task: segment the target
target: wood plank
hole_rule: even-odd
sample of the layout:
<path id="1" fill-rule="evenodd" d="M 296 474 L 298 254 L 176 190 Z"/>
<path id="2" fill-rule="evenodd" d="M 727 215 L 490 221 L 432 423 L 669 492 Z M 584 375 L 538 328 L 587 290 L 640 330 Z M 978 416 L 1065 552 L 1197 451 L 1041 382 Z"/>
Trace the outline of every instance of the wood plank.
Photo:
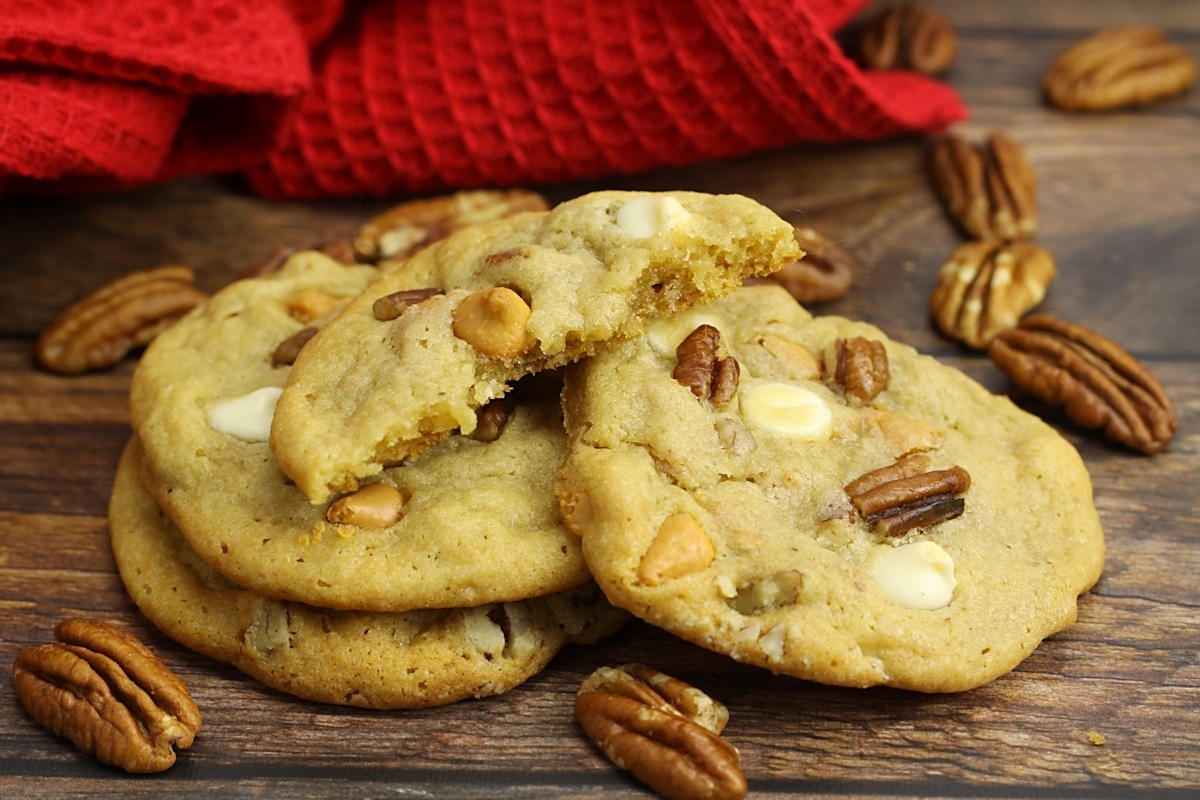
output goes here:
<path id="1" fill-rule="evenodd" d="M 319 794 L 362 799 L 388 793 L 442 796 L 636 798 L 649 793 L 602 758 L 576 725 L 570 707 L 577 684 L 596 666 L 643 659 L 710 692 L 732 708 L 728 737 L 741 749 L 753 797 L 1106 796 L 1153 790 L 1158 797 L 1192 797 L 1200 787 L 1200 514 L 1194 489 L 1200 482 L 1200 284 L 1195 255 L 1200 252 L 1200 90 L 1144 109 L 1106 115 L 1067 114 L 1044 106 L 1037 86 L 1047 63 L 1072 40 L 1107 24 L 1144 20 L 1167 26 L 1175 39 L 1200 57 L 1200 16 L 1191 2 L 1109 0 L 995 3 L 925 0 L 953 21 L 960 34 L 960 56 L 948 75 L 972 113 L 958 129 L 969 137 L 1002 128 L 1025 146 L 1039 182 L 1040 242 L 1055 255 L 1060 270 L 1044 308 L 1107 333 L 1137 355 L 1161 378 L 1177 405 L 1182 427 L 1166 453 L 1138 456 L 1073 427 L 1056 413 L 1018 396 L 1019 403 L 1050 420 L 1078 447 L 1089 468 L 1108 545 L 1106 569 L 1074 626 L 1050 638 L 1011 674 L 970 693 L 928 696 L 885 689 L 853 690 L 819 686 L 740 665 L 640 623 L 600 646 L 567 648 L 547 670 L 505 696 L 426 710 L 375 712 L 299 702 L 176 645 L 146 622 L 124 591 L 109 551 L 105 515 L 113 469 L 128 432 L 128 385 L 135 359 L 94 375 L 64 379 L 37 371 L 28 356 L 34 338 L 59 309 L 97 285 L 130 270 L 171 261 L 191 264 L 209 292 L 235 279 L 279 245 L 308 246 L 344 236 L 390 202 L 271 203 L 247 196 L 232 181 L 191 179 L 114 196 L 0 198 L 0 494 L 0 663 L 10 664 L 22 647 L 51 640 L 53 624 L 69 615 L 108 618 L 144 639 L 187 682 L 206 716 L 203 734 L 170 772 L 139 779 L 98 764 L 42 730 L 21 711 L 9 680 L 0 687 L 0 795 L 40 798 L 160 795 L 242 797 Z M 799 146 L 696 167 L 542 188 L 553 201 L 608 187 L 743 192 L 842 241 L 862 265 L 854 291 L 815 310 L 873 321 L 889 334 L 960 368 L 997 393 L 1012 389 L 988 360 L 937 335 L 925 309 L 940 263 L 962 239 L 938 203 L 922 170 L 927 140 L 914 137 L 878 143 Z"/>

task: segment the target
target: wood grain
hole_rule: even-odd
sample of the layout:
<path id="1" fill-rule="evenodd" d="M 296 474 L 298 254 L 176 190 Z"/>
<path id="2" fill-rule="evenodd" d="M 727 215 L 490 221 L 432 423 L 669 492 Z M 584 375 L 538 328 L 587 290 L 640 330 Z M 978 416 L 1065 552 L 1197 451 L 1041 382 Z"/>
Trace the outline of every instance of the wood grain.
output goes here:
<path id="1" fill-rule="evenodd" d="M 1109 545 L 1105 573 L 1072 627 L 1046 641 L 1015 672 L 971 693 L 929 696 L 884 689 L 848 691 L 771 675 L 694 647 L 640 623 L 600 646 L 568 648 L 544 672 L 505 696 L 427 710 L 382 713 L 297 702 L 176 645 L 143 619 L 123 589 L 107 545 L 106 507 L 115 464 L 129 432 L 127 394 L 133 359 L 102 373 L 64 379 L 37 371 L 28 354 L 36 333 L 66 304 L 116 275 L 167 261 L 190 264 L 209 292 L 238 277 L 280 245 L 303 247 L 347 236 L 388 201 L 272 205 L 221 179 L 189 180 L 118 195 L 0 199 L 0 635 L 0 663 L 8 665 L 24 646 L 49 641 L 56 621 L 76 614 L 110 620 L 144 639 L 187 681 L 206 717 L 201 737 L 170 772 L 136 779 L 98 764 L 42 730 L 20 709 L 9 680 L 0 681 L 0 795 L 39 798 L 153 795 L 244 797 L 279 796 L 646 797 L 644 788 L 607 764 L 575 725 L 570 707 L 577 683 L 597 665 L 643 659 L 712 693 L 733 711 L 727 735 L 741 750 L 753 797 L 818 796 L 924 797 L 941 796 L 1106 797 L 1155 789 L 1157 796 L 1193 796 L 1200 788 L 1200 557 L 1200 298 L 1200 92 L 1150 107 L 1111 115 L 1072 115 L 1044 107 L 1037 87 L 1043 68 L 1069 42 L 1104 25 L 1133 21 L 1156 23 L 1200 57 L 1200 16 L 1194 3 L 1120 0 L 992 3 L 926 0 L 957 25 L 960 55 L 949 76 L 972 112 L 959 130 L 969 137 L 1000 128 L 1025 146 L 1039 182 L 1040 242 L 1056 256 L 1060 271 L 1043 308 L 1104 332 L 1130 349 L 1161 378 L 1178 407 L 1181 428 L 1167 453 L 1139 456 L 1072 427 L 1058 414 L 1018 396 L 1017 400 L 1057 426 L 1085 457 Z M 936 335 L 925 308 L 939 264 L 961 239 L 933 196 L 922 168 L 927 141 L 912 139 L 833 146 L 800 146 L 688 169 L 543 188 L 552 201 L 602 187 L 743 192 L 843 243 L 862 265 L 849 296 L 813 310 L 863 319 L 967 372 L 995 392 L 1012 388 L 986 359 Z"/>

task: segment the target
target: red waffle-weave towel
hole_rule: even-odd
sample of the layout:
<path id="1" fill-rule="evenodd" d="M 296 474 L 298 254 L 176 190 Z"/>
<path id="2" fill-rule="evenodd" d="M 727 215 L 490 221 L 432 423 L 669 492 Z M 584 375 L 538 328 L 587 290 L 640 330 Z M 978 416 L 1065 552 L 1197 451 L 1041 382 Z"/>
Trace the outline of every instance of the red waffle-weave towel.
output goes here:
<path id="1" fill-rule="evenodd" d="M 342 13 L 343 0 L 272 0 L 250 3 L 239 0 L 0 0 L 0 178 L 64 181 L 66 186 L 132 186 L 181 174 L 227 172 L 260 162 L 281 127 L 285 100 L 300 96 L 310 85 L 311 48 L 326 36 Z"/>
<path id="2" fill-rule="evenodd" d="M 860 0 L 440 0 L 433 2 L 376 2 L 335 41 L 315 66 L 315 82 L 264 165 L 251 171 L 252 185 L 265 196 L 302 198 L 437 191 L 451 187 L 537 183 L 629 173 L 735 155 L 802 141 L 864 140 L 938 129 L 963 116 L 963 108 L 949 87 L 909 73 L 863 73 L 841 51 L 830 34 L 865 4 Z"/>
<path id="3" fill-rule="evenodd" d="M 0 23 L 0 100 L 0 173 L 65 182 L 83 177 L 123 186 L 185 174 L 246 170 L 253 189 L 272 198 L 298 198 L 421 193 L 473 186 L 532 184 L 633 173 L 810 141 L 868 140 L 942 128 L 965 114 L 955 94 L 946 85 L 908 73 L 863 73 L 841 52 L 831 35 L 866 4 L 866 0 L 396 0 L 368 0 L 343 7 L 342 0 L 94 0 L 90 3 L 0 0 L 14 9 Z"/>

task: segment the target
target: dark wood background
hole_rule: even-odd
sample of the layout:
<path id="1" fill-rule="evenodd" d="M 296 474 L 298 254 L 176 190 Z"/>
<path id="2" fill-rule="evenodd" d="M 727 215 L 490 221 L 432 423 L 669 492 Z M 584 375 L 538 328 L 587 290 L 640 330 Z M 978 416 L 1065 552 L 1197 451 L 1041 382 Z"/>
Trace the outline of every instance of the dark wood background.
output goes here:
<path id="1" fill-rule="evenodd" d="M 648 792 L 599 757 L 572 719 L 572 696 L 579 681 L 598 664 L 643 659 L 708 691 L 732 709 L 728 738 L 740 748 L 752 795 L 1097 797 L 1148 792 L 1191 797 L 1200 784 L 1200 438 L 1200 90 L 1142 110 L 1104 115 L 1069 115 L 1043 106 L 1038 80 L 1051 59 L 1075 38 L 1112 23 L 1157 23 L 1200 59 L 1200 4 L 1192 0 L 1028 0 L 1000 3 L 930 0 L 958 29 L 961 51 L 947 79 L 960 90 L 972 117 L 957 130 L 970 137 L 1000 128 L 1025 146 L 1039 182 L 1040 242 L 1056 256 L 1060 271 L 1043 308 L 1110 335 L 1159 375 L 1178 407 L 1182 426 L 1167 453 L 1138 456 L 1080 432 L 1036 404 L 1080 449 L 1090 469 L 1109 548 L 1104 578 L 1082 602 L 1078 624 L 1047 641 L 1016 671 L 977 691 L 945 696 L 822 687 L 739 665 L 639 624 L 601 646 L 565 650 L 547 670 L 506 696 L 427 710 L 382 713 L 300 703 L 177 646 L 142 619 L 122 588 L 108 548 L 105 513 L 115 462 L 128 433 L 127 392 L 132 360 L 106 372 L 70 379 L 43 374 L 29 360 L 32 340 L 58 309 L 116 275 L 168 261 L 193 265 L 204 288 L 215 291 L 280 245 L 307 246 L 348 234 L 386 202 L 267 204 L 220 180 L 190 180 L 118 196 L 0 198 L 0 663 L 6 668 L 24 646 L 50 641 L 55 621 L 77 615 L 111 620 L 142 637 L 186 680 L 205 715 L 203 734 L 168 773 L 135 778 L 99 764 L 38 727 L 20 708 L 8 679 L 0 680 L 0 794 L 51 797 L 157 794 L 230 796 L 342 796 L 644 797 Z M 926 141 L 916 138 L 869 144 L 810 146 L 627 179 L 542 188 L 555 201 L 600 186 L 742 192 L 843 242 L 863 266 L 850 295 L 816 310 L 864 319 L 1004 392 L 1008 383 L 987 361 L 937 336 L 925 306 L 940 262 L 961 239 L 933 197 L 921 166 Z"/>

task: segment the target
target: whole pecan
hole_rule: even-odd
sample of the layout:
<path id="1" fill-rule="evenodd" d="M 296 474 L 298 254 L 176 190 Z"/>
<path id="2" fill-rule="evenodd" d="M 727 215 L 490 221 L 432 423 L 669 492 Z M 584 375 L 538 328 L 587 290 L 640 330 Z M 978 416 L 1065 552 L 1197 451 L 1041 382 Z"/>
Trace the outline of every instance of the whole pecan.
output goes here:
<path id="1" fill-rule="evenodd" d="M 105 623 L 71 618 L 55 627 L 56 643 L 27 648 L 19 654 L 12 669 L 17 697 L 31 716 L 49 730 L 72 741 L 80 750 L 94 755 L 102 761 L 134 773 L 160 772 L 175 764 L 176 750 L 190 748 L 203 720 L 184 683 L 136 638 Z"/>
<path id="2" fill-rule="evenodd" d="M 147 345 L 163 330 L 207 298 L 206 294 L 193 287 L 194 272 L 186 266 L 168 265 L 130 273 L 107 284 L 62 311 L 40 335 L 34 346 L 35 359 L 44 369 L 61 374 L 78 374 L 111 366 L 121 360 L 130 350 Z"/>
<path id="3" fill-rule="evenodd" d="M 893 5 L 885 9 L 868 21 L 859 32 L 858 41 L 859 60 L 864 66 L 874 69 L 904 69 L 934 75 L 944 72 L 952 63 L 956 54 L 956 33 L 947 20 L 915 1 Z"/>
<path id="4" fill-rule="evenodd" d="M 849 339 L 838 338 L 827 351 L 826 358 L 833 362 L 827 366 L 826 373 L 835 385 L 842 389 L 847 398 L 866 404 L 886 388 L 890 380 L 890 370 L 886 349 L 881 342 L 860 337 L 854 337 Z"/>
<path id="5" fill-rule="evenodd" d="M 1010 239 L 1031 236 L 1037 228 L 1036 186 L 1032 170 L 1020 145 L 1002 133 L 994 132 L 987 136 L 981 146 L 977 146 L 954 134 L 941 137 L 932 146 L 928 161 L 930 179 L 949 214 L 970 237 L 985 239 L 989 238 Z"/>
<path id="6" fill-rule="evenodd" d="M 729 718 L 725 707 L 696 688 L 644 665 L 629 664 L 618 668 L 601 667 L 584 680 L 576 694 L 575 713 L 582 727 L 608 758 L 667 798 L 713 798 L 719 800 L 742 798 L 747 792 L 746 780 L 738 766 L 739 752 L 719 735 Z"/>
<path id="7" fill-rule="evenodd" d="M 702 399 L 708 399 L 717 407 L 725 407 L 736 393 L 740 375 L 740 365 L 733 357 L 725 353 L 720 333 L 714 326 L 700 325 L 687 336 L 676 349 L 677 361 L 672 376 Z"/>
<path id="8" fill-rule="evenodd" d="M 987 349 L 991 359 L 1021 389 L 1064 412 L 1069 419 L 1086 429 L 1100 430 L 1111 439 L 1147 454 L 1157 453 L 1166 447 L 1179 425 L 1173 405 L 1161 383 L 1126 350 L 1102 335 L 1083 326 L 1067 322 L 1045 314 L 1034 314 L 1026 317 L 1018 327 L 998 334 Z"/>
<path id="9" fill-rule="evenodd" d="M 1196 64 L 1188 52 L 1168 41 L 1162 31 L 1145 26 L 1129 25 L 1104 29 L 1073 44 L 1053 61 L 1043 78 L 1043 89 L 1049 102 L 1060 108 L 1075 111 L 1106 111 L 1149 103 L 1184 92 L 1195 80 Z"/>
<path id="10" fill-rule="evenodd" d="M 800 303 L 817 303 L 831 301 L 847 293 L 852 284 L 857 265 L 853 257 L 837 243 L 809 227 L 796 227 L 794 236 L 804 253 L 802 258 L 786 265 L 778 271 L 767 276 L 747 278 L 745 282 L 751 284 L 772 282 L 781 285 Z"/>
<path id="11" fill-rule="evenodd" d="M 460 229 L 479 222 L 511 216 L 522 212 L 548 210 L 548 203 L 539 193 L 515 188 L 507 191 L 489 190 L 474 190 L 406 202 L 377 215 L 361 226 L 353 240 L 354 249 L 359 262 L 374 263 L 382 260 L 406 257 Z"/>
<path id="12" fill-rule="evenodd" d="M 885 536 L 899 536 L 915 528 L 926 527 L 960 516 L 966 507 L 960 496 L 970 487 L 970 475 L 958 465 L 944 470 L 929 470 L 930 461 L 927 456 L 916 454 L 904 457 L 892 464 L 864 474 L 846 486 L 845 491 L 866 523 Z"/>
<path id="13" fill-rule="evenodd" d="M 1017 325 L 1023 315 L 1041 303 L 1049 285 L 1056 276 L 1056 263 L 1048 251 L 1028 240 L 1009 241 L 988 240 L 967 242 L 957 248 L 941 267 L 936 287 L 929 301 L 930 311 L 937 326 L 946 336 L 983 350 L 996 334 Z"/>

